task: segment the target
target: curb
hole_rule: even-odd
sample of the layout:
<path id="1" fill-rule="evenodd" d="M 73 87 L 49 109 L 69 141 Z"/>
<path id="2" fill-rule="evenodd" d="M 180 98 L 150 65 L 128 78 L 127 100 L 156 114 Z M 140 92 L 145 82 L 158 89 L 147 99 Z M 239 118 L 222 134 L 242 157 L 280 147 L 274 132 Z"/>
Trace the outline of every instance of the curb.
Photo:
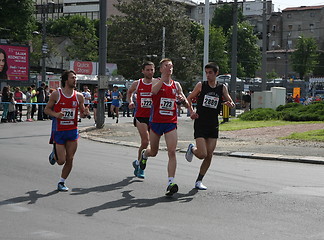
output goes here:
<path id="1" fill-rule="evenodd" d="M 236 157 L 264 160 L 277 161 L 294 162 L 298 163 L 319 164 L 324 164 L 324 157 L 308 156 L 283 155 L 275 154 L 251 153 L 253 152 L 242 152 L 220 151 L 216 151 L 212 154 L 220 156 Z M 116 144 L 122 146 L 132 147 L 137 148 L 139 147 L 139 143 L 135 142 L 129 142 L 117 140 L 106 139 L 98 137 L 90 136 L 86 133 L 96 129 L 96 127 L 93 126 L 89 127 L 85 127 L 79 130 L 80 136 L 86 139 L 103 143 L 112 144 Z M 176 151 L 178 152 L 185 153 L 187 149 L 183 149 L 177 148 Z M 164 147 L 158 149 L 164 151 L 167 149 Z"/>

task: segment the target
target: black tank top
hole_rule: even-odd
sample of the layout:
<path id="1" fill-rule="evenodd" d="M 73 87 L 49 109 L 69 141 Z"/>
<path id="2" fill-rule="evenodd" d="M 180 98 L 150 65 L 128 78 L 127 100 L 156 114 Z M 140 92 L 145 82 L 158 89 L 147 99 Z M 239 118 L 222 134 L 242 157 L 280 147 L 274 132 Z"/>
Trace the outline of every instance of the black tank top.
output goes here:
<path id="1" fill-rule="evenodd" d="M 202 84 L 202 88 L 200 94 L 198 95 L 197 102 L 197 113 L 199 116 L 198 121 L 204 124 L 209 125 L 215 124 L 218 120 L 218 114 L 220 113 L 223 94 L 223 84 L 217 82 L 216 87 L 214 88 L 210 87 L 208 83 L 208 81 L 203 81 Z"/>

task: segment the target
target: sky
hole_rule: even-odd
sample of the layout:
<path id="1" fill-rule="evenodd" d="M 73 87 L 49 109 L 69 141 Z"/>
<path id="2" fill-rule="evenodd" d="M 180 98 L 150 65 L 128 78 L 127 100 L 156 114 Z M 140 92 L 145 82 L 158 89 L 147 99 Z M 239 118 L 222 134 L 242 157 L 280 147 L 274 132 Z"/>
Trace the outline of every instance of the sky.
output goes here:
<path id="1" fill-rule="evenodd" d="M 324 5 L 324 0 L 272 0 L 272 2 L 274 5 L 274 11 L 278 11 L 278 7 L 281 11 L 282 10 L 288 7 L 294 7 L 305 6 L 309 6 Z M 223 2 L 229 1 L 228 2 L 234 1 L 232 0 L 223 0 Z M 205 0 L 199 0 L 196 2 L 205 2 Z M 210 0 L 210 2 L 216 2 L 219 0 Z M 243 0 L 237 0 L 240 2 Z"/>

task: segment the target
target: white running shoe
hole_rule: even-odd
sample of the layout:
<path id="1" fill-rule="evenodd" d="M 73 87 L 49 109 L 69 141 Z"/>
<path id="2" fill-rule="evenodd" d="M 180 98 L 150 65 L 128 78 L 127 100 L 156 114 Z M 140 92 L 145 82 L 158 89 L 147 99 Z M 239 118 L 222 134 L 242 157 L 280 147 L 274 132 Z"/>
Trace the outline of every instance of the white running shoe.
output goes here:
<path id="1" fill-rule="evenodd" d="M 197 181 L 195 184 L 195 188 L 201 190 L 207 190 L 207 187 L 204 185 L 203 185 L 202 181 Z"/>
<path id="2" fill-rule="evenodd" d="M 185 155 L 185 159 L 189 162 L 191 162 L 193 158 L 193 154 L 192 149 L 194 146 L 194 145 L 190 143 L 187 150 Z"/>

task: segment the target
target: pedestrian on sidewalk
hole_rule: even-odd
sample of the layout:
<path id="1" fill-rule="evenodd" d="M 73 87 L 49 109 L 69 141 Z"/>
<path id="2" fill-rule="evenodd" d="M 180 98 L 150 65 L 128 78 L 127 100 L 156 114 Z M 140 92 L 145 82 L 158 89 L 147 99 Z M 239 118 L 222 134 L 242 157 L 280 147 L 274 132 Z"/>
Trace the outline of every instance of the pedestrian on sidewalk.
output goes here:
<path id="1" fill-rule="evenodd" d="M 66 187 L 65 182 L 71 171 L 75 153 L 77 149 L 79 134 L 77 125 L 78 123 L 78 110 L 80 110 L 80 116 L 84 118 L 90 114 L 89 109 L 84 107 L 84 99 L 83 95 L 75 90 L 76 86 L 76 73 L 72 70 L 63 72 L 61 79 L 61 84 L 62 88 L 59 88 L 51 94 L 48 102 L 45 108 L 45 113 L 53 117 L 51 138 L 50 143 L 53 143 L 53 150 L 49 157 L 50 164 L 54 165 L 56 161 L 60 165 L 64 165 L 62 171 L 60 179 L 57 187 L 58 191 L 68 191 L 68 187 Z"/>
<path id="2" fill-rule="evenodd" d="M 141 140 L 141 144 L 138 150 L 138 154 L 137 158 L 133 163 L 134 171 L 134 175 L 140 178 L 145 178 L 144 171 L 139 166 L 139 162 L 141 158 L 141 154 L 142 150 L 147 148 L 149 143 L 149 120 L 152 102 L 152 92 L 151 94 L 152 86 L 152 81 L 155 71 L 155 66 L 153 62 L 147 61 L 142 66 L 142 71 L 144 78 L 134 81 L 130 87 L 127 92 L 127 100 L 130 109 L 135 109 L 134 125 L 136 126 L 140 136 Z M 136 105 L 133 101 L 133 96 L 136 92 L 137 97 L 136 100 Z"/>
<path id="3" fill-rule="evenodd" d="M 194 137 L 196 142 L 196 146 L 193 144 L 189 144 L 185 157 L 188 162 L 192 161 L 194 155 L 203 161 L 200 168 L 199 174 L 195 183 L 195 188 L 206 191 L 207 187 L 201 183 L 211 163 L 212 158 L 216 145 L 219 132 L 219 125 L 218 116 L 221 109 L 222 99 L 224 99 L 223 105 L 224 103 L 229 107 L 234 107 L 235 105 L 228 92 L 226 85 L 219 83 L 216 79 L 220 69 L 216 63 L 210 62 L 205 67 L 207 81 L 199 82 L 196 85 L 194 89 L 187 98 L 189 105 L 190 117 L 195 120 L 194 125 Z M 192 102 L 197 96 L 197 103 L 196 110 L 195 112 L 192 106 Z"/>
<path id="4" fill-rule="evenodd" d="M 30 122 L 32 121 L 31 117 L 32 105 L 29 103 L 31 103 L 32 93 L 32 89 L 29 85 L 29 87 L 27 87 L 26 98 L 27 108 L 26 121 Z"/>
<path id="5" fill-rule="evenodd" d="M 164 135 L 168 153 L 168 165 L 167 169 L 168 173 L 168 184 L 166 192 L 166 196 L 171 196 L 178 191 L 178 186 L 174 181 L 177 163 L 176 160 L 176 149 L 178 137 L 177 136 L 177 109 L 176 102 L 177 100 L 187 106 L 187 102 L 180 83 L 172 80 L 173 66 L 171 59 L 165 58 L 160 61 L 160 65 L 161 79 L 152 79 L 152 104 L 153 108 L 151 113 L 150 124 L 150 147 L 142 151 L 140 163 L 140 167 L 143 171 L 145 169 L 148 157 L 153 157 L 157 155 L 161 136 Z"/>

